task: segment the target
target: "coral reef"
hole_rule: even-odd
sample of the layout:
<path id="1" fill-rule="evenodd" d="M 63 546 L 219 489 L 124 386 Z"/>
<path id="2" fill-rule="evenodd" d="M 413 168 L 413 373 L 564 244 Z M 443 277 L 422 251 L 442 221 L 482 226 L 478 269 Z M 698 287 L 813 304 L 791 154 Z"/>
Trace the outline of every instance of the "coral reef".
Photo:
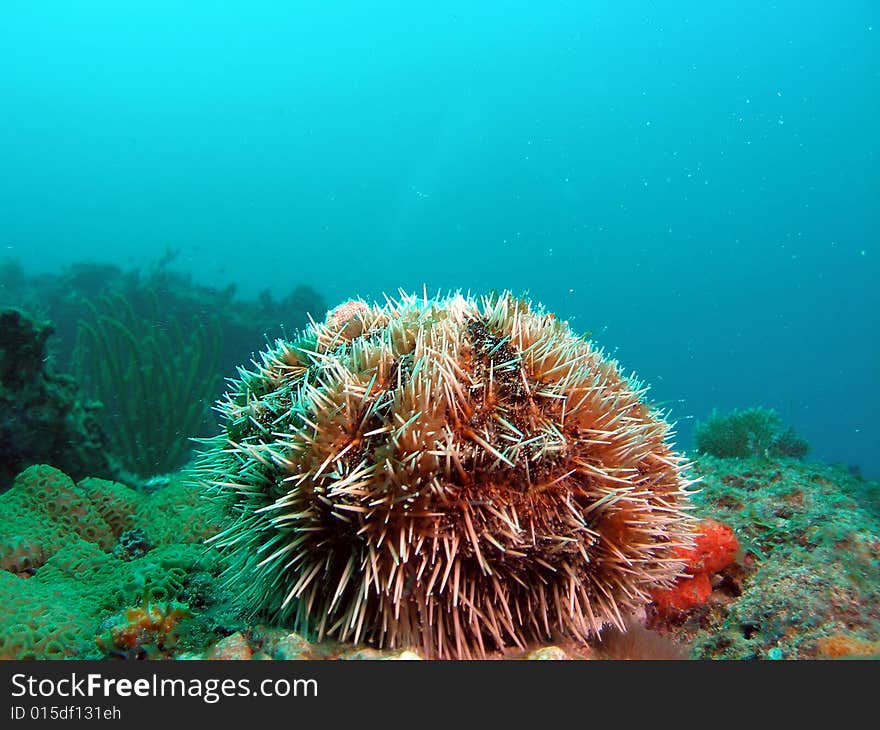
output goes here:
<path id="1" fill-rule="evenodd" d="M 47 560 L 73 540 L 83 540 L 95 544 L 103 551 L 111 550 L 116 540 L 111 526 L 104 520 L 83 489 L 78 488 L 71 478 L 54 468 L 44 465 L 37 465 L 28 468 L 16 478 L 11 489 L 0 497 L 0 533 L 5 539 L 0 548 L 0 568 L 21 575 L 30 574 L 40 568 Z"/>
<path id="2" fill-rule="evenodd" d="M 202 501 L 199 489 L 172 475 L 168 485 L 146 494 L 106 480 L 89 478 L 76 482 L 54 468 L 34 466 L 19 475 L 13 488 L 0 497 L 0 658 L 253 659 L 402 659 L 428 656 L 422 647 L 379 649 L 293 632 L 288 628 L 246 622 L 237 616 L 218 577 L 223 563 L 201 545 L 225 522 L 214 503 Z M 625 632 L 611 625 L 585 643 L 557 637 L 486 654 L 495 659 L 676 659 L 685 657 L 731 659 L 875 658 L 880 652 L 880 512 L 877 483 L 864 481 L 841 468 L 787 461 L 771 464 L 765 459 L 716 459 L 702 456 L 694 467 L 702 473 L 702 490 L 691 499 L 702 518 L 692 547 L 678 549 L 688 576 L 705 573 L 709 592 L 702 600 L 673 605 L 655 592 L 644 613 L 624 618 Z M 138 554 L 148 528 L 152 548 Z M 682 576 L 671 587 L 671 593 L 694 579 Z"/>
<path id="3" fill-rule="evenodd" d="M 199 477 L 209 495 L 225 508 L 225 526 L 215 540 L 228 564 L 226 579 L 250 616 L 267 616 L 326 637 L 392 648 L 415 646 L 428 657 L 483 657 L 489 650 L 544 641 L 558 634 L 581 642 L 650 600 L 651 590 L 670 586 L 685 564 L 675 551 L 690 544 L 692 523 L 682 511 L 687 502 L 685 460 L 669 446 L 669 424 L 642 399 L 643 387 L 552 315 L 506 293 L 477 301 L 457 295 L 438 299 L 405 296 L 381 306 L 350 301 L 292 341 L 278 340 L 254 371 L 242 371 L 219 407 L 224 421 L 222 433 L 208 442 Z"/>
<path id="4" fill-rule="evenodd" d="M 0 491 L 7 488 L 16 474 L 31 464 L 50 463 L 78 478 L 93 475 L 111 477 L 117 470 L 107 456 L 107 437 L 99 418 L 99 405 L 80 400 L 77 384 L 71 377 L 55 373 L 47 362 L 46 343 L 53 331 L 51 324 L 36 321 L 19 309 L 0 310 Z"/>
<path id="5" fill-rule="evenodd" d="M 224 423 L 193 475 L 172 472 L 185 456 L 123 471 L 112 456 L 109 410 L 84 400 L 74 378 L 54 372 L 54 352 L 70 362 L 77 323 L 89 318 L 84 298 L 116 302 L 114 311 L 94 310 L 104 325 L 142 340 L 150 336 L 145 321 L 167 328 L 214 310 L 222 331 L 216 376 L 249 359 L 254 340 L 280 320 L 304 324 L 306 310 L 325 311 L 314 291 L 299 286 L 280 303 L 265 291 L 257 302 L 232 302 L 233 291 L 207 290 L 161 267 L 147 275 L 92 265 L 72 267 L 62 276 L 28 277 L 14 261 L 0 261 L 0 301 L 38 301 L 62 330 L 18 309 L 0 311 L 0 636 L 0 659 L 407 659 L 475 656 L 496 659 L 834 659 L 880 657 L 880 486 L 845 468 L 803 462 L 809 447 L 776 413 L 761 407 L 713 415 L 698 427 L 693 469 L 668 444 L 669 428 L 636 382 L 556 318 L 508 294 L 483 299 L 406 297 L 383 306 L 347 301 L 300 334 L 279 340 L 235 380 L 218 407 Z M 183 448 L 199 426 L 164 429 Z M 688 496 L 689 476 L 700 477 L 700 490 Z M 115 391 L 135 393 L 123 377 Z M 187 385 L 176 390 L 179 401 L 192 395 Z"/>
<path id="6" fill-rule="evenodd" d="M 91 478 L 75 483 L 69 476 L 47 465 L 31 466 L 16 478 L 12 488 L 0 496 L 0 598 L 5 613 L 0 625 L 0 658 L 61 658 L 94 656 L 99 649 L 95 642 L 102 621 L 133 608 L 147 607 L 147 616 L 173 601 L 205 607 L 205 589 L 199 585 L 200 576 L 208 575 L 212 563 L 201 544 L 205 537 L 216 532 L 216 517 L 202 501 L 198 491 L 180 481 L 149 496 L 113 482 Z M 121 536 L 138 525 L 148 525 L 156 547 L 141 555 L 120 556 L 113 553 Z M 209 611 L 200 618 L 203 623 L 212 620 Z"/>
<path id="7" fill-rule="evenodd" d="M 236 365 L 251 358 L 255 341 L 283 335 L 282 321 L 295 328 L 305 324 L 310 312 L 317 316 L 327 310 L 320 296 L 308 286 L 296 285 L 280 302 L 264 291 L 256 302 L 234 298 L 234 286 L 223 289 L 195 284 L 190 277 L 168 269 L 177 254 L 169 249 L 155 267 L 145 271 L 124 271 L 115 266 L 92 263 L 73 264 L 58 274 L 27 275 L 16 259 L 0 259 L 0 306 L 25 307 L 53 324 L 37 374 L 47 354 L 61 369 L 73 373 L 84 396 L 95 401 L 78 405 L 68 414 L 59 412 L 58 405 L 75 400 L 75 384 L 55 378 L 45 394 L 39 390 L 6 397 L 3 401 L 19 410 L 2 409 L 10 437 L 1 439 L 11 456 L 18 450 L 24 457 L 0 460 L 0 490 L 7 487 L 12 477 L 31 463 L 52 463 L 79 478 L 89 475 L 118 479 L 133 485 L 161 471 L 179 468 L 192 453 L 189 438 L 217 431 L 210 405 L 222 392 L 222 376 L 234 374 Z M 54 454 L 51 436 L 66 430 L 72 438 L 59 437 L 58 442 L 71 442 L 70 453 Z M 93 457 L 113 462 L 110 469 Z M 76 435 L 71 429 L 86 427 L 86 431 Z M 18 336 L 16 329 L 10 329 L 8 337 Z M 39 410 L 44 399 L 51 407 Z"/>
<path id="8" fill-rule="evenodd" d="M 696 425 L 695 434 L 696 450 L 700 453 L 722 458 L 748 458 L 754 456 L 802 458 L 809 452 L 809 445 L 797 435 L 793 428 L 783 426 L 780 416 L 773 410 L 762 408 L 739 409 L 723 415 L 714 410 L 707 420 Z"/>
<path id="9" fill-rule="evenodd" d="M 136 528 L 120 533 L 117 543 L 114 547 L 112 553 L 114 557 L 123 560 L 131 560 L 141 557 L 151 550 L 153 546 L 146 533 L 142 528 Z"/>
<path id="10" fill-rule="evenodd" d="M 294 285 L 286 296 L 277 301 L 269 292 L 262 292 L 256 301 L 236 297 L 233 284 L 224 288 L 201 285 L 193 281 L 191 276 L 172 269 L 176 253 L 170 250 L 155 266 L 144 270 L 123 270 L 116 266 L 91 262 L 72 264 L 57 274 L 27 275 L 15 259 L 0 260 L 0 306 L 18 306 L 39 312 L 55 324 L 56 334 L 49 343 L 51 353 L 65 370 L 72 370 L 74 362 L 73 355 L 82 320 L 90 315 L 85 302 L 96 302 L 106 297 L 116 301 L 122 299 L 137 317 L 161 328 L 174 321 L 182 323 L 206 322 L 215 316 L 221 331 L 218 373 L 233 374 L 236 366 L 251 357 L 255 341 L 284 335 L 283 323 L 294 329 L 306 325 L 309 313 L 317 318 L 328 309 L 321 296 L 313 289 L 302 284 Z"/>
<path id="11" fill-rule="evenodd" d="M 862 481 L 842 468 L 788 461 L 773 463 L 764 458 L 720 459 L 704 456 L 696 462 L 702 475 L 701 490 L 693 499 L 699 514 L 713 517 L 732 529 L 742 549 L 741 558 L 712 576 L 711 593 L 705 601 L 675 615 L 666 612 L 652 616 L 649 625 L 683 643 L 690 643 L 697 658 L 830 658 L 841 655 L 866 653 L 880 638 L 880 512 L 877 501 L 877 485 Z"/>

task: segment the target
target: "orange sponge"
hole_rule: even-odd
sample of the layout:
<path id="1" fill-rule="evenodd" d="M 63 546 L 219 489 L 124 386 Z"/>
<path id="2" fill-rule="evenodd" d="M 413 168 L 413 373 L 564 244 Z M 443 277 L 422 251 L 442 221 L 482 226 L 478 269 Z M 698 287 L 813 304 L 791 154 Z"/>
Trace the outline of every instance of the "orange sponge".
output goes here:
<path id="1" fill-rule="evenodd" d="M 712 589 L 710 576 L 733 563 L 739 550 L 739 544 L 731 528 L 712 519 L 706 519 L 701 522 L 697 529 L 694 547 L 690 549 L 681 549 L 676 552 L 686 561 L 687 575 L 680 577 L 672 588 L 654 591 L 652 595 L 655 605 L 662 611 L 674 610 L 685 611 L 703 603 L 708 599 Z"/>
<path id="2" fill-rule="evenodd" d="M 735 561 L 736 556 L 740 548 L 732 529 L 726 525 L 711 519 L 705 519 L 698 525 L 695 546 L 693 550 L 682 551 L 681 556 L 687 560 L 688 564 L 687 571 L 695 575 L 701 573 L 711 574 L 720 571 Z"/>

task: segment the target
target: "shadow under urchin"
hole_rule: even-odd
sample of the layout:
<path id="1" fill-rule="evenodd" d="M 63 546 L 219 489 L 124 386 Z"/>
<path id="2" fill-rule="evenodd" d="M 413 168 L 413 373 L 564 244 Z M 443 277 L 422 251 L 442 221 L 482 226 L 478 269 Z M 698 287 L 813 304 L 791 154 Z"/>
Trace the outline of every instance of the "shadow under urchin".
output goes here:
<path id="1" fill-rule="evenodd" d="M 391 648 L 415 647 L 429 657 L 482 658 L 488 651 L 566 637 L 583 641 L 609 623 L 624 629 L 625 616 L 648 601 L 651 590 L 670 586 L 683 567 L 675 548 L 691 543 L 685 459 L 671 447 L 669 423 L 643 399 L 644 389 L 564 322 L 524 299 L 505 293 L 477 299 L 455 294 L 441 299 L 403 295 L 382 305 L 353 301 L 339 307 L 292 340 L 278 340 L 249 371 L 242 369 L 218 407 L 224 426 L 201 454 L 198 477 L 208 496 L 224 503 L 226 526 L 213 540 L 226 559 L 225 579 L 250 617 L 266 617 L 318 636 Z"/>

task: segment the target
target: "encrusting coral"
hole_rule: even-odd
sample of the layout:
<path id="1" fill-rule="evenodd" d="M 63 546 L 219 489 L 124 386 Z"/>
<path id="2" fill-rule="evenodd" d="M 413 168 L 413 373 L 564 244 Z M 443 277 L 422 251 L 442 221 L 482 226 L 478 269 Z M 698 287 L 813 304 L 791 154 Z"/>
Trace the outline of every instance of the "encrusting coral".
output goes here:
<path id="1" fill-rule="evenodd" d="M 202 454 L 197 480 L 225 510 L 225 525 L 214 541 L 227 562 L 226 579 L 240 595 L 246 614 L 267 616 L 326 637 L 393 648 L 414 646 L 430 657 L 470 657 L 559 636 L 584 641 L 610 623 L 622 628 L 627 614 L 650 601 L 653 590 L 671 587 L 685 566 L 679 551 L 692 545 L 685 460 L 669 444 L 670 426 L 643 398 L 644 389 L 565 323 L 523 299 L 505 293 L 476 300 L 460 295 L 438 298 L 408 296 L 380 305 L 349 301 L 291 341 L 277 340 L 250 372 L 243 369 L 218 407 L 224 425 Z"/>
<path id="2" fill-rule="evenodd" d="M 178 482 L 151 494 L 144 494 L 117 483 L 91 477 L 76 482 L 58 469 L 37 464 L 20 473 L 9 490 L 0 495 L 0 604 L 4 607 L 0 623 L 0 659 L 29 659 L 91 657 L 94 650 L 113 647 L 112 642 L 94 643 L 100 620 L 117 615 L 116 627 L 131 617 L 129 636 L 161 607 L 182 599 L 193 601 L 197 581 L 206 574 L 203 540 L 215 531 L 212 514 L 193 487 Z M 148 525 L 153 546 L 146 552 L 135 552 L 131 536 L 140 531 L 135 525 Z M 171 649 L 168 636 L 159 632 L 157 641 L 164 649 Z M 133 607 L 146 605 L 145 613 L 130 612 Z M 149 644 L 150 636 L 145 634 L 138 646 Z"/>

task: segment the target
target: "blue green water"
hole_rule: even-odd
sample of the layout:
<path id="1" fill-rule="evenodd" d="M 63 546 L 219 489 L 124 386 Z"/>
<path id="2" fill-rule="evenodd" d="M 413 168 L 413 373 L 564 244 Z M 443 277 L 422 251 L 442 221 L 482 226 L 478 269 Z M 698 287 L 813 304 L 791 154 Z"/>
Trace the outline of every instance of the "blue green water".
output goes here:
<path id="1" fill-rule="evenodd" d="M 218 287 L 234 281 L 244 296 L 268 288 L 282 296 L 295 283 L 310 283 L 331 302 L 405 289 L 525 290 L 596 339 L 652 386 L 653 397 L 671 406 L 682 446 L 690 447 L 693 424 L 711 410 L 758 405 L 774 408 L 812 444 L 814 456 L 860 466 L 864 474 L 880 475 L 880 382 L 877 117 L 880 110 L 880 4 L 866 1 L 813 1 L 433 2 L 40 2 L 5 0 L 0 7 L 0 256 L 16 256 L 30 272 L 51 271 L 83 259 L 137 266 L 154 262 L 168 246 L 181 250 L 175 265 Z"/>

